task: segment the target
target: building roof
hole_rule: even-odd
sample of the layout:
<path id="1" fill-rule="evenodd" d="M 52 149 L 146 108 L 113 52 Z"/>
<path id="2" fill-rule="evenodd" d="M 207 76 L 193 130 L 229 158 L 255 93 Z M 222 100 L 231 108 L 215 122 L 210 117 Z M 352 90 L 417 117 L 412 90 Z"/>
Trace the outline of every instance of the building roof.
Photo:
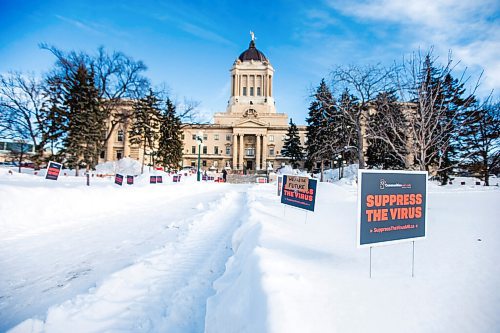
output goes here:
<path id="1" fill-rule="evenodd" d="M 255 47 L 255 41 L 251 40 L 249 47 L 247 50 L 240 54 L 239 59 L 241 61 L 252 61 L 250 60 L 258 61 L 263 61 L 261 62 L 268 61 L 268 60 L 264 54 Z"/>

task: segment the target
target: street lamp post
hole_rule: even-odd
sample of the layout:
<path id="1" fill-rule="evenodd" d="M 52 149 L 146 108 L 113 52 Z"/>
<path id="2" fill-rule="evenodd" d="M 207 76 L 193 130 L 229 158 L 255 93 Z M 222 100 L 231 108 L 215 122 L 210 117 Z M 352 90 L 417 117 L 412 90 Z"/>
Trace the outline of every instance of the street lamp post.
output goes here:
<path id="1" fill-rule="evenodd" d="M 201 132 L 198 132 L 196 139 L 197 139 L 198 143 L 198 155 L 197 172 L 197 180 L 198 182 L 201 181 L 200 163 L 200 160 L 201 146 L 203 142 L 203 137 Z"/>
<path id="2" fill-rule="evenodd" d="M 341 175 L 342 159 L 342 155 L 339 154 L 337 157 L 338 157 L 339 168 L 338 172 L 339 174 L 339 179 L 338 177 L 339 181 L 341 179 Z"/>

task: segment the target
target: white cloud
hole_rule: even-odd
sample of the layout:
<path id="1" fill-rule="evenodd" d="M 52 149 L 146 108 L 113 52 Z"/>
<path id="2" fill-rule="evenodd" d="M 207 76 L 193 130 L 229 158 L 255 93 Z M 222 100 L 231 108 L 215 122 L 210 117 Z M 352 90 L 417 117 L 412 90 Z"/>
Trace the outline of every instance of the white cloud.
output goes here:
<path id="1" fill-rule="evenodd" d="M 435 53 L 445 59 L 448 51 L 452 49 L 454 61 L 461 61 L 460 69 L 467 67 L 477 74 L 484 68 L 485 74 L 480 92 L 486 93 L 492 89 L 500 90 L 500 58 L 498 54 L 500 47 L 500 27 L 494 15 L 498 15 L 500 4 L 497 0 L 460 1 L 448 0 L 415 0 L 411 1 L 391 0 L 368 0 L 359 2 L 341 1 L 329 1 L 330 7 L 345 15 L 370 22 L 397 24 L 410 45 L 414 49 L 434 46 Z"/>
<path id="2" fill-rule="evenodd" d="M 210 30 L 194 24 L 187 22 L 183 22 L 179 24 L 180 29 L 190 34 L 199 38 L 207 40 L 213 42 L 229 45 L 234 45 L 232 42 L 214 32 Z"/>
<path id="3" fill-rule="evenodd" d="M 83 22 L 79 20 L 72 19 L 59 15 L 55 15 L 55 17 L 62 21 L 63 21 L 72 25 L 79 29 L 89 32 L 101 35 L 103 34 L 102 32 L 92 27 L 92 24 L 88 24 Z"/>

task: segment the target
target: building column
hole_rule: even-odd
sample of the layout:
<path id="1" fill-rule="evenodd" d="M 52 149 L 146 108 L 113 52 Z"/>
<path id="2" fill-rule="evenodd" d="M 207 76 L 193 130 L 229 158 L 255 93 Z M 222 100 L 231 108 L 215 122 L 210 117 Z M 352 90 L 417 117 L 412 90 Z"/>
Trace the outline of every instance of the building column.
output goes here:
<path id="1" fill-rule="evenodd" d="M 267 135 L 265 135 L 263 136 L 262 149 L 262 166 L 263 170 L 267 170 L 267 153 L 268 145 L 267 147 L 268 142 Z"/>
<path id="2" fill-rule="evenodd" d="M 239 73 L 238 75 L 236 71 L 235 74 L 235 79 L 234 86 L 235 84 L 234 91 L 234 95 L 233 95 L 234 97 L 239 96 L 239 82 L 240 78 L 239 77 Z"/>
<path id="3" fill-rule="evenodd" d="M 267 75 L 262 75 L 262 94 L 266 99 L 267 97 Z"/>
<path id="4" fill-rule="evenodd" d="M 261 170 L 260 158 L 261 156 L 261 135 L 259 134 L 257 135 L 256 136 L 256 171 Z"/>
<path id="5" fill-rule="evenodd" d="M 232 168 L 233 170 L 237 170 L 238 164 L 237 158 L 238 142 L 238 135 L 234 134 L 233 135 L 233 140 L 232 151 L 233 157 Z"/>
<path id="6" fill-rule="evenodd" d="M 240 170 L 243 170 L 244 168 L 244 134 L 240 134 L 240 145 L 239 154 L 240 166 Z"/>
<path id="7" fill-rule="evenodd" d="M 110 137 L 107 142 L 106 148 L 106 152 L 105 161 L 113 161 L 114 159 L 113 152 L 114 134 L 114 132 Z"/>
<path id="8" fill-rule="evenodd" d="M 125 124 L 124 129 L 124 138 L 123 143 L 124 141 L 123 157 L 130 157 L 130 148 L 129 135 L 128 128 L 127 124 Z"/>

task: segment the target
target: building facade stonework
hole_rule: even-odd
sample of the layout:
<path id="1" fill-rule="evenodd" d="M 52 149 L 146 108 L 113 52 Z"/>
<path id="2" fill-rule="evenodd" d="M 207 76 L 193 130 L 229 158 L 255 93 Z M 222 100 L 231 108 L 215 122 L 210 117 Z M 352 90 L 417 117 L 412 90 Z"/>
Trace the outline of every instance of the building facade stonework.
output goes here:
<path id="1" fill-rule="evenodd" d="M 253 36 L 249 46 L 234 62 L 230 72 L 231 85 L 229 102 L 226 111 L 214 114 L 214 124 L 207 125 L 185 124 L 183 131 L 183 166 L 198 167 L 198 152 L 200 156 L 200 168 L 206 170 L 220 170 L 224 168 L 239 172 L 248 172 L 275 169 L 284 163 L 288 163 L 289 159 L 281 155 L 288 130 L 288 116 L 283 113 L 277 113 L 273 93 L 274 68 L 264 54 L 256 48 Z M 302 147 L 305 143 L 306 126 L 298 126 Z"/>

